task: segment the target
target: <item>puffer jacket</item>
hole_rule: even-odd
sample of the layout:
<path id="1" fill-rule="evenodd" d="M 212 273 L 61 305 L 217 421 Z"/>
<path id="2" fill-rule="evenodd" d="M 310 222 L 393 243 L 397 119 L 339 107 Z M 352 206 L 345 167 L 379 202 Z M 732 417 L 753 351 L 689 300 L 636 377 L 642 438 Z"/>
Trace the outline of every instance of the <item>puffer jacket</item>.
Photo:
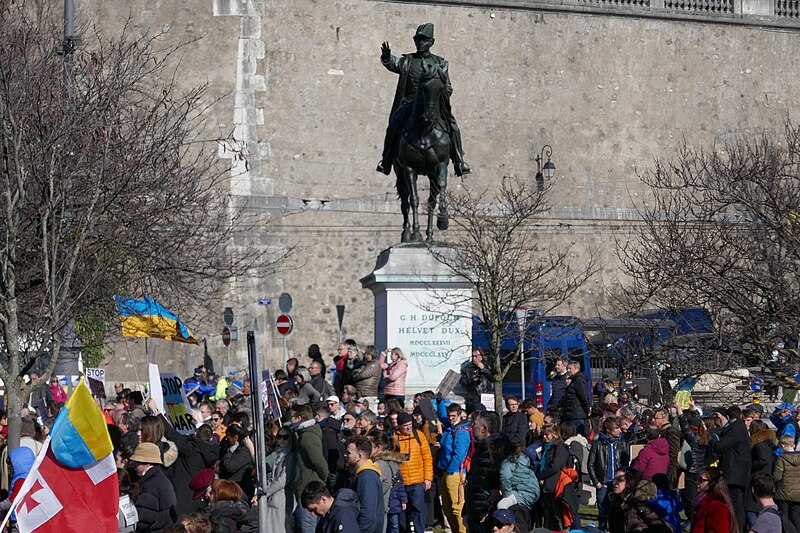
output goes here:
<path id="1" fill-rule="evenodd" d="M 540 494 L 540 486 L 535 474 L 531 468 L 531 463 L 529 458 L 524 453 L 520 453 L 507 458 L 501 463 L 500 470 L 500 484 L 501 490 L 504 496 L 508 496 L 512 494 L 516 497 L 517 504 L 530 509 L 538 499 Z"/>
<path id="2" fill-rule="evenodd" d="M 705 460 L 707 445 L 701 444 L 699 433 L 693 430 L 687 415 L 683 414 L 679 418 L 681 434 L 684 440 L 689 443 L 691 450 L 691 456 L 692 460 L 688 472 L 692 474 L 698 474 L 707 467 Z"/>
<path id="3" fill-rule="evenodd" d="M 775 482 L 775 500 L 786 501 L 800 503 L 800 452 L 784 452 L 780 455 L 776 457 L 773 475 Z"/>
<path id="4" fill-rule="evenodd" d="M 407 359 L 400 359 L 395 363 L 391 363 L 388 368 L 384 370 L 383 374 L 385 383 L 384 394 L 395 396 L 405 396 L 405 385 L 407 373 L 408 363 Z"/>
<path id="5" fill-rule="evenodd" d="M 630 466 L 640 472 L 645 479 L 652 480 L 653 476 L 659 473 L 667 474 L 669 467 L 670 460 L 669 453 L 670 449 L 667 439 L 660 437 L 649 442 L 640 452 Z"/>
<path id="6" fill-rule="evenodd" d="M 567 386 L 560 403 L 562 419 L 567 420 L 585 420 L 588 416 L 590 406 L 588 401 L 587 382 L 586 376 L 581 371 L 571 377 L 570 382 Z"/>
<path id="7" fill-rule="evenodd" d="M 209 514 L 209 518 L 212 524 L 216 533 L 241 533 L 254 532 L 258 531 L 258 520 L 257 509 L 250 507 L 246 502 L 242 501 L 223 500 L 212 504 Z"/>
<path id="8" fill-rule="evenodd" d="M 139 479 L 140 494 L 135 503 L 139 518 L 137 525 L 137 531 L 146 531 L 157 533 L 176 521 L 178 516 L 175 508 L 177 500 L 173 486 L 160 466 L 153 466 Z"/>
<path id="9" fill-rule="evenodd" d="M 600 483 L 606 484 L 613 479 L 614 472 L 618 469 L 627 467 L 630 461 L 630 452 L 628 444 L 621 439 L 613 440 L 601 433 L 597 438 L 593 440 L 589 453 L 587 467 L 589 479 L 592 485 L 596 485 Z M 613 460 L 612 468 L 609 473 L 609 459 Z"/>
<path id="10" fill-rule="evenodd" d="M 377 391 L 381 376 L 380 362 L 374 358 L 373 360 L 354 370 L 353 375 L 353 380 L 358 392 L 360 396 L 377 397 Z"/>
<path id="11" fill-rule="evenodd" d="M 398 451 L 407 459 L 400 466 L 400 472 L 402 473 L 405 485 L 408 486 L 422 483 L 426 480 L 433 481 L 433 461 L 429 444 L 424 434 L 418 431 L 413 430 L 411 435 L 406 436 L 398 433 L 394 434 L 399 446 Z"/>

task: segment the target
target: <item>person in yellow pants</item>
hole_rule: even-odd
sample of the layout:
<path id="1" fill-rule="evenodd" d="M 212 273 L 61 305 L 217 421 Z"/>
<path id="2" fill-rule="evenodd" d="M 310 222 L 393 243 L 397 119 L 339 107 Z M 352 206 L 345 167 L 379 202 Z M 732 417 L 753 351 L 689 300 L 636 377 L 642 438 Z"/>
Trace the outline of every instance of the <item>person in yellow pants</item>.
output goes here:
<path id="1" fill-rule="evenodd" d="M 440 443 L 442 445 L 437 467 L 443 472 L 442 495 L 442 509 L 453 533 L 466 533 L 466 527 L 462 519 L 462 511 L 465 499 L 463 486 L 469 464 L 470 450 L 474 449 L 472 442 L 473 436 L 468 422 L 461 420 L 461 407 L 457 404 L 450 404 L 447 408 L 447 412 L 450 426 L 444 430 Z"/>

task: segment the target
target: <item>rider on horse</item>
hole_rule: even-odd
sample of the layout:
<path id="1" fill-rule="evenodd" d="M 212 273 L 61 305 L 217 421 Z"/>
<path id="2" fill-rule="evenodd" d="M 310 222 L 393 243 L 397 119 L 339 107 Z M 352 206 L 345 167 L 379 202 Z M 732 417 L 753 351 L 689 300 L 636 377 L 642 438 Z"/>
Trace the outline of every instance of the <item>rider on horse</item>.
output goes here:
<path id="1" fill-rule="evenodd" d="M 388 43 L 383 42 L 381 60 L 383 65 L 392 72 L 399 74 L 399 79 L 384 143 L 382 159 L 376 170 L 387 175 L 390 173 L 396 152 L 398 137 L 410 116 L 419 85 L 420 75 L 425 67 L 440 69 L 446 81 L 446 89 L 443 96 L 444 110 L 449 123 L 449 134 L 451 142 L 451 159 L 454 165 L 456 175 L 460 176 L 470 172 L 470 168 L 464 160 L 460 131 L 451 110 L 449 100 L 452 90 L 448 72 L 448 61 L 429 52 L 434 42 L 434 27 L 431 22 L 418 26 L 414 40 L 418 51 L 412 54 L 405 54 L 399 58 L 392 55 Z"/>

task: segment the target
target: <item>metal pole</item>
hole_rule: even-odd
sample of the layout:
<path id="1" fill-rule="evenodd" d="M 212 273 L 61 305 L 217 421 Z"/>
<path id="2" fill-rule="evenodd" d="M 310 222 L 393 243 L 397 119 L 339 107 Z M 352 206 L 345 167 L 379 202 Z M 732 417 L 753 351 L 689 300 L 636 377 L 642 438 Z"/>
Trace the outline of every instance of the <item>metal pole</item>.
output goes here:
<path id="1" fill-rule="evenodd" d="M 267 520 L 267 499 L 265 494 L 267 474 L 263 404 L 261 400 L 261 378 L 262 372 L 256 335 L 255 331 L 247 331 L 247 348 L 250 373 L 253 414 L 253 423 L 256 430 L 255 456 L 258 475 L 257 490 L 257 499 L 259 522 L 259 531 L 268 531 L 269 527 Z"/>
<path id="2" fill-rule="evenodd" d="M 230 371 L 231 366 L 230 365 L 230 355 L 231 351 L 230 344 L 227 346 L 227 350 L 226 363 L 224 371 L 224 375 L 227 375 Z"/>
<path id="3" fill-rule="evenodd" d="M 64 39 L 62 45 L 62 53 L 64 56 L 64 81 L 67 94 L 71 97 L 74 93 L 74 85 L 73 62 L 74 50 L 78 42 L 78 38 L 75 34 L 74 21 L 75 17 L 74 10 L 74 0 L 64 0 Z"/>
<path id="4" fill-rule="evenodd" d="M 287 360 L 287 335 L 283 335 L 283 366 L 284 370 L 286 368 Z"/>
<path id="5" fill-rule="evenodd" d="M 526 397 L 525 366 L 523 344 L 522 338 L 520 341 L 519 350 L 520 365 L 521 381 L 522 387 L 521 400 L 524 401 Z"/>

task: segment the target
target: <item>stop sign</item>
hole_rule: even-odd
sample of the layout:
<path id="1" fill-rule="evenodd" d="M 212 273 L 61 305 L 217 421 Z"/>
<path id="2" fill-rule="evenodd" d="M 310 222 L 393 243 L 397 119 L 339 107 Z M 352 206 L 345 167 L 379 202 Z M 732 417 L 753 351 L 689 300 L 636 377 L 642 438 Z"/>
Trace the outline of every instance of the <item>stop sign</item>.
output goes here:
<path id="1" fill-rule="evenodd" d="M 291 317 L 286 314 L 282 314 L 277 318 L 276 323 L 276 327 L 278 332 L 282 335 L 287 335 L 292 332 L 293 326 L 293 321 Z"/>
<path id="2" fill-rule="evenodd" d="M 230 345 L 231 339 L 231 330 L 228 326 L 224 326 L 222 332 L 222 341 L 224 345 L 226 347 Z"/>

